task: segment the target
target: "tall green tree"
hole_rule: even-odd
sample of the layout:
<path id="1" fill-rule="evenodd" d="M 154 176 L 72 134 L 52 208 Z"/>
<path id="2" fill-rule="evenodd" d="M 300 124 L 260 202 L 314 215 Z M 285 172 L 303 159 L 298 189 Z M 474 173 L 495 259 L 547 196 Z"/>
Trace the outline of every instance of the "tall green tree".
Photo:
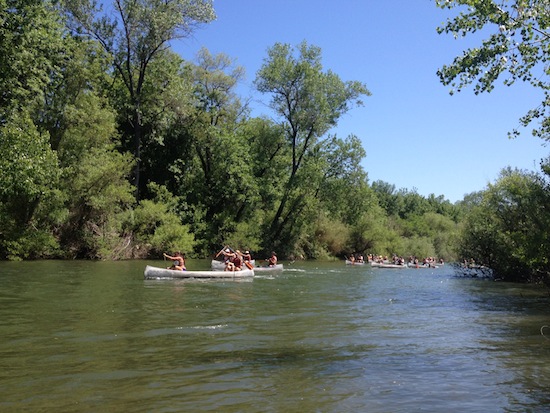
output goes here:
<path id="1" fill-rule="evenodd" d="M 366 214 L 378 208 L 376 196 L 368 184 L 367 175 L 360 164 L 366 153 L 356 135 L 351 135 L 344 139 L 340 139 L 335 136 L 330 136 L 322 142 L 321 148 L 318 152 L 319 158 L 316 164 L 318 169 L 317 176 L 308 175 L 309 187 L 314 188 L 313 199 L 319 200 L 317 204 L 310 202 L 314 207 L 312 217 L 313 229 L 306 232 L 313 235 L 306 237 L 307 247 L 303 252 L 310 256 L 321 257 L 323 253 L 333 255 L 338 255 L 356 253 L 365 253 L 364 242 L 355 242 L 358 240 L 356 228 Z M 304 215 L 300 215 L 300 220 L 304 220 Z"/>
<path id="2" fill-rule="evenodd" d="M 328 137 L 323 148 L 323 156 L 326 162 L 323 168 L 323 174 L 315 196 L 320 198 L 331 216 L 347 224 L 354 224 L 360 216 L 374 205 L 377 201 L 373 191 L 368 184 L 368 176 L 361 165 L 361 161 L 365 158 L 366 153 L 358 137 L 353 134 L 344 139 L 333 136 Z"/>
<path id="3" fill-rule="evenodd" d="M 131 128 L 131 148 L 135 158 L 134 182 L 136 189 L 136 198 L 139 199 L 140 184 L 141 150 L 143 135 L 143 126 L 142 111 L 147 98 L 144 88 L 145 82 L 150 73 L 150 66 L 157 56 L 169 47 L 170 41 L 188 37 L 202 24 L 207 23 L 215 19 L 212 0 L 176 0 L 170 1 L 148 0 L 144 1 L 122 0 L 114 0 L 112 6 L 86 0 L 69 0 L 65 3 L 70 14 L 74 19 L 76 32 L 88 35 L 97 40 L 112 57 L 114 69 L 124 85 L 128 95 L 127 105 L 129 114 L 128 124 Z"/>
<path id="4" fill-rule="evenodd" d="M 38 131 L 28 113 L 24 111 L 10 116 L 9 120 L 0 125 L 0 176 L 2 177 L 0 185 L 0 258 L 16 259 L 21 258 L 40 258 L 56 252 L 57 244 L 51 232 L 52 225 L 62 223 L 62 206 L 63 196 L 58 189 L 60 173 L 56 154 L 49 145 L 49 135 Z"/>
<path id="5" fill-rule="evenodd" d="M 168 49 L 157 55 L 155 60 L 149 66 L 151 70 L 143 87 L 144 93 L 147 97 L 147 104 L 142 106 L 142 117 L 144 125 L 144 133 L 141 150 L 141 182 L 148 185 L 152 182 L 164 185 L 173 193 L 177 192 L 178 182 L 175 177 L 180 173 L 180 164 L 192 155 L 192 137 L 189 133 L 189 126 L 196 111 L 194 103 L 194 86 L 191 65 L 187 63 L 177 54 Z M 114 106 L 119 109 L 118 119 L 125 131 L 128 117 L 120 116 L 120 112 L 125 113 L 124 109 L 126 98 L 124 91 L 125 86 L 119 82 L 115 84 L 117 91 Z M 154 195 L 150 193 L 149 186 L 145 192 L 142 188 L 141 195 L 142 199 L 151 199 Z"/>
<path id="6" fill-rule="evenodd" d="M 399 211 L 398 199 L 395 185 L 381 180 L 377 180 L 370 184 L 377 197 L 378 202 L 381 208 L 385 210 L 388 215 L 398 215 Z"/>
<path id="7" fill-rule="evenodd" d="M 49 136 L 49 149 L 55 153 L 59 170 L 57 187 L 63 195 L 64 219 L 49 229 L 60 243 L 60 256 L 75 258 L 116 258 L 116 246 L 121 242 L 120 215 L 133 201 L 128 180 L 132 164 L 129 154 L 122 155 L 116 148 L 118 137 L 115 113 L 110 105 L 106 94 L 112 80 L 109 74 L 110 66 L 106 55 L 95 41 L 77 37 L 65 36 L 63 57 L 56 60 L 56 73 L 51 76 L 50 85 L 45 94 L 45 103 L 36 116 L 35 123 L 44 136 Z"/>
<path id="8" fill-rule="evenodd" d="M 11 112 L 25 110 L 29 113 L 35 113 L 42 108 L 49 85 L 57 70 L 56 66 L 64 49 L 63 30 L 63 25 L 58 12 L 51 1 L 31 0 L 0 0 L 0 122 L 5 122 Z"/>
<path id="9" fill-rule="evenodd" d="M 62 195 L 57 187 L 60 174 L 56 153 L 50 148 L 50 134 L 39 126 L 45 110 L 47 97 L 54 92 L 55 79 L 60 76 L 59 64 L 64 60 L 65 41 L 62 22 L 54 4 L 48 1 L 22 0 L 0 0 L 0 206 L 0 258 L 41 257 L 57 251 L 57 244 L 50 230 L 62 220 Z"/>
<path id="10" fill-rule="evenodd" d="M 303 210 L 309 198 L 305 196 L 308 183 L 306 176 L 308 158 L 316 147 L 319 140 L 338 122 L 339 118 L 349 110 L 352 104 L 362 105 L 361 97 L 371 95 L 365 85 L 357 81 L 344 82 L 332 71 L 323 72 L 320 48 L 302 42 L 296 49 L 287 44 L 277 43 L 268 50 L 268 56 L 257 74 L 255 84 L 258 90 L 271 96 L 270 107 L 279 117 L 284 129 L 287 142 L 290 147 L 291 159 L 284 185 L 284 189 L 275 213 L 272 218 L 269 230 L 269 238 L 271 242 L 285 243 L 283 235 L 296 220 L 295 214 Z"/>
<path id="11" fill-rule="evenodd" d="M 269 211 L 276 209 L 277 201 L 284 188 L 284 179 L 286 176 L 287 167 L 290 163 L 291 155 L 285 136 L 283 126 L 266 117 L 248 119 L 242 126 L 243 134 L 248 144 L 247 152 L 252 156 L 251 161 L 254 180 L 257 184 L 260 204 L 256 206 L 256 210 Z"/>
<path id="12" fill-rule="evenodd" d="M 458 14 L 437 30 L 441 33 L 450 33 L 457 37 L 463 37 L 483 32 L 487 37 L 477 46 L 465 50 L 462 56 L 457 56 L 451 64 L 443 66 L 438 72 L 441 82 L 452 87 L 451 93 L 460 92 L 464 87 L 473 84 L 475 93 L 491 92 L 499 78 L 507 87 L 519 81 L 527 82 L 544 93 L 544 97 L 541 103 L 529 111 L 520 121 L 525 127 L 535 120 L 539 120 L 539 126 L 533 129 L 533 134 L 547 140 L 550 139 L 550 88 L 548 59 L 550 52 L 550 9 L 547 0 L 512 0 L 508 1 L 486 0 L 436 0 L 437 6 L 444 9 L 458 9 Z M 517 135 L 519 131 L 515 130 L 510 134 Z"/>
<path id="13" fill-rule="evenodd" d="M 234 60 L 224 54 L 212 55 L 206 48 L 198 52 L 196 64 L 190 64 L 188 68 L 193 87 L 192 112 L 180 120 L 181 124 L 174 135 L 186 149 L 187 156 L 178 158 L 171 167 L 177 186 L 174 193 L 182 197 L 187 208 L 192 209 L 193 225 L 201 240 L 205 241 L 199 248 L 206 250 L 216 248 L 227 239 L 250 214 L 245 211 L 257 196 L 257 190 L 252 175 L 252 165 L 245 125 L 249 111 L 246 105 L 243 105 L 235 92 L 236 85 L 244 77 L 244 69 L 235 64 Z M 201 217 L 197 221 L 197 213 Z"/>
<path id="14" fill-rule="evenodd" d="M 63 122 L 65 126 L 57 151 L 60 160 L 61 172 L 61 187 L 66 195 L 66 204 L 68 211 L 68 216 L 62 228 L 60 236 L 65 256 L 73 258 L 95 258 L 108 259 L 126 258 L 117 254 L 118 246 L 124 243 L 121 232 L 122 213 L 127 210 L 134 201 L 131 185 L 128 180 L 133 164 L 130 154 L 122 154 L 116 150 L 117 139 L 115 117 L 113 110 L 105 106 L 105 101 L 92 93 L 85 93 L 81 91 L 75 101 L 64 108 Z"/>
<path id="15" fill-rule="evenodd" d="M 249 182 L 253 185 L 253 190 L 249 191 L 244 204 L 245 208 L 240 215 L 242 221 L 247 222 L 251 232 L 258 236 L 258 245 L 256 250 L 269 254 L 273 246 L 266 235 L 273 212 L 277 207 L 278 201 L 283 190 L 288 165 L 290 161 L 290 151 L 281 125 L 266 117 L 248 119 L 240 125 L 241 135 L 247 145 L 245 149 L 246 157 L 251 168 L 252 175 Z"/>

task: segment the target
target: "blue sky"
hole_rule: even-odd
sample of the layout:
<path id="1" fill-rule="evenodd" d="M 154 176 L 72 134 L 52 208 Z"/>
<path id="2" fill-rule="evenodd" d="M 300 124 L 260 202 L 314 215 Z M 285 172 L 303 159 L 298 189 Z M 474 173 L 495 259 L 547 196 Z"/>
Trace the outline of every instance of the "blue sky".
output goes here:
<path id="1" fill-rule="evenodd" d="M 453 203 L 464 198 L 465 194 L 484 189 L 487 184 L 496 180 L 501 169 L 508 166 L 539 171 L 539 161 L 548 155 L 549 150 L 541 139 L 533 137 L 529 130 L 522 130 L 521 137 L 509 140 L 506 133 L 518 127 L 518 119 L 542 100 L 542 94 L 528 85 L 503 86 L 500 81 L 491 93 L 476 96 L 470 88 L 450 97 L 448 88 L 439 83 L 436 71 L 474 43 L 473 39 L 455 39 L 450 35 L 438 35 L 436 29 L 450 16 L 449 12 L 436 7 L 433 0 L 399 0 L 395 1 L 363 0 L 216 0 L 214 4 L 218 20 L 198 29 L 191 38 L 174 42 L 173 47 L 185 60 L 194 60 L 199 49 L 205 46 L 212 54 L 225 53 L 246 70 L 246 77 L 236 90 L 243 100 L 250 97 L 254 115 L 276 116 L 267 106 L 270 97 L 255 92 L 252 83 L 267 54 L 267 50 L 277 42 L 297 45 L 303 41 L 321 48 L 324 71 L 331 69 L 344 81 L 355 80 L 365 83 L 373 95 L 364 99 L 365 105 L 349 111 L 330 132 L 344 138 L 352 133 L 361 139 L 367 155 L 362 164 L 371 181 L 382 180 L 399 188 L 416 189 L 420 195 L 442 195 Z"/>

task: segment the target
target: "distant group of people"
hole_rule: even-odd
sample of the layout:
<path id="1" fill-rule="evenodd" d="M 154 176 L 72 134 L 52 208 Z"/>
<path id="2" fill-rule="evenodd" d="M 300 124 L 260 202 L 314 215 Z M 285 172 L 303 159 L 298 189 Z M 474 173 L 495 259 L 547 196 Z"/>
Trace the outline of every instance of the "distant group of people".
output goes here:
<path id="1" fill-rule="evenodd" d="M 387 255 L 380 255 L 368 254 L 368 258 L 369 262 L 373 262 L 382 264 L 383 263 L 389 263 L 397 265 L 405 265 L 405 259 L 402 257 L 395 254 L 389 259 Z"/>
<path id="2" fill-rule="evenodd" d="M 394 255 L 390 261 L 387 256 L 371 254 L 367 254 L 367 262 L 383 263 L 404 264 L 404 258 Z M 357 263 L 361 263 L 365 262 L 363 255 L 358 254 L 358 255 L 353 254 L 350 258 L 350 261 Z"/>
<path id="3" fill-rule="evenodd" d="M 243 269 L 243 264 L 250 269 L 254 268 L 252 256 L 248 250 L 243 253 L 238 249 L 234 251 L 227 246 L 215 256 L 217 257 L 221 254 L 223 254 L 225 266 L 225 271 L 239 271 Z M 277 265 L 277 256 L 275 252 L 272 252 L 270 257 L 266 260 L 270 267 Z"/>
<path id="4" fill-rule="evenodd" d="M 390 258 L 386 255 L 367 254 L 367 262 L 384 263 L 389 263 L 397 265 L 402 265 L 409 264 L 429 266 L 442 265 L 444 264 L 444 260 L 439 258 L 439 260 L 434 257 L 427 257 L 421 260 L 420 260 L 415 256 L 409 256 L 407 261 L 404 257 L 395 254 Z M 359 254 L 352 254 L 349 259 L 353 263 L 360 263 L 364 262 L 363 256 Z"/>
<path id="5" fill-rule="evenodd" d="M 234 251 L 226 245 L 216 256 L 223 254 L 223 259 L 225 266 L 225 271 L 241 271 L 244 265 L 250 269 L 254 267 L 252 256 L 248 250 L 243 253 L 238 249 Z M 185 256 L 182 252 L 175 252 L 173 256 L 163 253 L 164 257 L 173 261 L 172 265 L 166 268 L 173 270 L 186 271 Z M 392 263 L 398 265 L 405 265 L 405 259 L 394 254 L 390 260 L 387 256 L 367 254 L 367 262 L 386 263 Z M 438 260 L 434 257 L 427 257 L 421 260 L 414 256 L 409 256 L 407 263 L 411 265 L 435 266 L 444 264 L 443 258 Z M 277 254 L 273 251 L 270 257 L 265 260 L 270 268 L 278 264 Z M 365 263 L 363 255 L 359 254 L 352 254 L 349 259 L 353 263 Z M 475 262 L 473 259 L 469 261 L 464 260 L 464 266 L 475 266 Z"/>
<path id="6" fill-rule="evenodd" d="M 395 254 L 392 257 L 391 262 L 395 265 L 405 265 L 405 259 L 401 256 L 399 256 Z"/>
<path id="7" fill-rule="evenodd" d="M 410 256 L 409 259 L 409 264 L 418 265 L 422 265 L 424 266 L 435 267 L 437 263 L 439 265 L 443 265 L 445 260 L 441 259 L 438 260 L 434 257 L 427 257 L 421 260 L 420 260 L 415 256 Z"/>
<path id="8" fill-rule="evenodd" d="M 357 256 L 354 254 L 352 254 L 349 259 L 352 263 L 364 263 L 364 259 L 363 255 L 359 254 Z"/>

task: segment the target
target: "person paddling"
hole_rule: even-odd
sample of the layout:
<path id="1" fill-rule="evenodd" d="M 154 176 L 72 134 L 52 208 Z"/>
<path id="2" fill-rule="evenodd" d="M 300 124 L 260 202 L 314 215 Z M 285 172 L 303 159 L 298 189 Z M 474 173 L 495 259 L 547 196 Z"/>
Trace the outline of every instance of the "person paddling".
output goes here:
<path id="1" fill-rule="evenodd" d="M 249 269 L 253 269 L 254 268 L 254 264 L 252 262 L 252 257 L 249 251 L 247 250 L 242 255 L 241 254 L 244 265 Z"/>
<path id="2" fill-rule="evenodd" d="M 168 269 L 175 270 L 184 271 L 186 270 L 184 254 L 180 253 L 181 252 L 176 252 L 173 257 L 163 252 L 163 256 L 173 261 L 173 262 L 172 266 L 166 268 Z"/>
<path id="3" fill-rule="evenodd" d="M 275 252 L 273 252 L 272 251 L 271 256 L 267 261 L 268 261 L 268 265 L 269 267 L 273 267 L 277 265 L 277 256 Z"/>
<path id="4" fill-rule="evenodd" d="M 242 269 L 242 261 L 243 263 L 241 252 L 238 250 L 236 250 L 235 255 L 233 258 L 232 263 L 233 265 L 231 269 L 229 270 L 236 271 L 241 271 Z"/>
<path id="5" fill-rule="evenodd" d="M 225 271 L 235 271 L 235 267 L 236 267 L 234 263 L 237 256 L 236 252 L 234 252 L 228 247 L 226 247 L 223 251 L 222 253 L 224 257 L 225 269 Z"/>
<path id="6" fill-rule="evenodd" d="M 252 261 L 252 257 L 249 251 L 247 249 L 242 256 L 243 260 L 246 262 L 250 262 Z"/>

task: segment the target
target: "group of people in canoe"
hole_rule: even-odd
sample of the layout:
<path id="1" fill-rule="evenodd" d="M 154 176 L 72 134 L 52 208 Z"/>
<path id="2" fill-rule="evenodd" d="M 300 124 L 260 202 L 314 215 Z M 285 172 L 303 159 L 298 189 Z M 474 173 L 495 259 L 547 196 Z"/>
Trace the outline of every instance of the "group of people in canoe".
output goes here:
<path id="1" fill-rule="evenodd" d="M 239 271 L 243 269 L 243 266 L 246 266 L 249 270 L 254 268 L 253 260 L 251 254 L 247 249 L 244 253 L 239 250 L 232 250 L 230 247 L 226 246 L 217 254 L 215 258 L 216 258 L 223 254 L 223 260 L 225 264 L 225 271 Z M 272 252 L 270 257 L 266 261 L 268 262 L 268 266 L 272 267 L 277 265 L 277 256 L 275 252 Z"/>
<path id="2" fill-rule="evenodd" d="M 442 265 L 444 264 L 444 260 L 440 258 L 438 261 L 435 257 L 427 257 L 421 260 L 419 260 L 416 256 L 412 256 L 410 257 L 409 258 L 409 264 L 420 265 L 425 266 L 434 267 L 437 265 Z"/>
<path id="3" fill-rule="evenodd" d="M 420 260 L 415 256 L 409 256 L 408 261 L 405 260 L 402 256 L 394 255 L 390 258 L 386 256 L 371 254 L 367 254 L 367 262 L 384 263 L 389 263 L 397 265 L 405 265 L 406 263 L 410 264 L 429 266 L 441 265 L 445 262 L 441 259 L 438 260 L 434 257 L 427 257 L 421 260 Z M 352 254 L 349 259 L 353 263 L 361 263 L 365 262 L 363 256 L 359 254 Z"/>
<path id="4" fill-rule="evenodd" d="M 239 271 L 243 269 L 243 265 L 250 269 L 254 268 L 252 256 L 248 250 L 243 253 L 239 250 L 232 250 L 230 247 L 226 246 L 216 255 L 216 258 L 223 254 L 223 259 L 225 266 L 225 271 Z M 165 253 L 163 253 L 163 257 L 172 261 L 172 265 L 166 268 L 173 270 L 185 271 L 187 270 L 185 262 L 185 254 L 178 251 L 173 256 Z M 268 266 L 273 267 L 277 265 L 277 256 L 275 252 L 272 252 L 270 257 L 266 259 Z"/>
<path id="5" fill-rule="evenodd" d="M 365 263 L 363 255 L 359 254 L 358 255 L 352 254 L 349 258 L 349 260 L 352 264 L 357 263 Z M 370 260 L 369 261 L 370 263 Z"/>
<path id="6" fill-rule="evenodd" d="M 225 271 L 238 271 L 242 270 L 243 265 L 246 265 L 249 269 L 253 269 L 252 258 L 250 252 L 246 250 L 243 254 L 240 250 L 233 251 L 230 247 L 225 247 L 216 255 L 216 259 L 220 254 L 223 254 L 223 260 L 225 264 Z"/>

